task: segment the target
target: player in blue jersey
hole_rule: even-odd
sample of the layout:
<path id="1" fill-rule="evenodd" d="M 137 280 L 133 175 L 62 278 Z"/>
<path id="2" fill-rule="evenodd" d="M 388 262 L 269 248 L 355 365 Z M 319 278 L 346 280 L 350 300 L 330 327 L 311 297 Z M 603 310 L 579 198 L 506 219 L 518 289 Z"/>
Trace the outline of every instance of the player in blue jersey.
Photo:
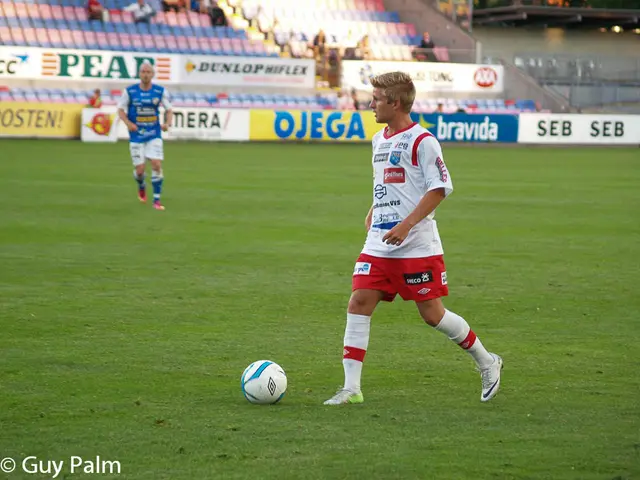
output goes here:
<path id="1" fill-rule="evenodd" d="M 151 63 L 144 63 L 140 68 L 139 73 L 140 83 L 126 88 L 118 104 L 118 116 L 128 127 L 130 138 L 130 151 L 134 167 L 134 178 L 138 185 L 138 197 L 141 202 L 146 202 L 145 169 L 147 160 L 151 161 L 152 171 L 153 203 L 154 208 L 158 210 L 166 209 L 160 202 L 163 180 L 162 162 L 164 157 L 162 131 L 167 131 L 172 120 L 172 106 L 168 99 L 166 88 L 152 83 L 155 71 Z M 165 116 L 164 123 L 160 124 L 160 114 L 159 110 L 161 106 L 165 108 Z"/>

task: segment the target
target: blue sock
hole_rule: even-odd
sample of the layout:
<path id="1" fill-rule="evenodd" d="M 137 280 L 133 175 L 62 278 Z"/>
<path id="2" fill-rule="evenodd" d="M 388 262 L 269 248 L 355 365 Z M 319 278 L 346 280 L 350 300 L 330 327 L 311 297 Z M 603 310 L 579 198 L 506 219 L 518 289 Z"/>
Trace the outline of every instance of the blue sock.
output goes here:
<path id="1" fill-rule="evenodd" d="M 138 184 L 138 188 L 143 191 L 146 187 L 145 182 L 145 173 L 142 173 L 142 175 L 138 176 L 135 170 L 134 170 L 133 174 L 134 178 Z"/>
<path id="2" fill-rule="evenodd" d="M 163 176 L 162 172 L 157 172 L 153 171 L 152 173 L 153 201 L 159 201 L 161 196 L 163 180 Z"/>

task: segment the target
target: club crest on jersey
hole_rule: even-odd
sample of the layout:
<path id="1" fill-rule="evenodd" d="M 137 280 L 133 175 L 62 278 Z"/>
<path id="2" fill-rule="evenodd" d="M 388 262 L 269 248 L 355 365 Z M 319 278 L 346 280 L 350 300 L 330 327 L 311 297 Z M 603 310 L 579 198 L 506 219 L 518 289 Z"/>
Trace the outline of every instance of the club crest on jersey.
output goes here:
<path id="1" fill-rule="evenodd" d="M 384 168 L 384 184 L 397 183 L 405 183 L 405 168 Z"/>
<path id="2" fill-rule="evenodd" d="M 401 152 L 397 151 L 393 151 L 392 153 L 391 151 L 389 158 L 389 162 L 393 165 L 397 165 L 400 163 L 401 159 Z"/>
<path id="3" fill-rule="evenodd" d="M 369 275 L 370 273 L 371 267 L 371 263 L 363 262 L 356 262 L 353 275 Z"/>

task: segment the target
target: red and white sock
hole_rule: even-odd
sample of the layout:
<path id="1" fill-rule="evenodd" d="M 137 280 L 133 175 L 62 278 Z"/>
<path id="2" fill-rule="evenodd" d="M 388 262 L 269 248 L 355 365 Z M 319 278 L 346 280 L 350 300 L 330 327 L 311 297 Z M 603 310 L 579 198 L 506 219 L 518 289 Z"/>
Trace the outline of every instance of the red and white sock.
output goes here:
<path id="1" fill-rule="evenodd" d="M 344 388 L 356 393 L 360 393 L 360 388 L 362 369 L 364 359 L 369 342 L 370 326 L 371 316 L 360 315 L 348 313 L 344 339 L 343 360 L 343 364 L 345 375 L 345 381 Z"/>
<path id="2" fill-rule="evenodd" d="M 460 316 L 450 311 L 445 310 L 445 314 L 438 325 L 435 328 L 448 336 L 448 338 L 457 344 L 471 355 L 480 369 L 488 368 L 494 361 L 494 359 L 484 346 L 465 320 Z"/>

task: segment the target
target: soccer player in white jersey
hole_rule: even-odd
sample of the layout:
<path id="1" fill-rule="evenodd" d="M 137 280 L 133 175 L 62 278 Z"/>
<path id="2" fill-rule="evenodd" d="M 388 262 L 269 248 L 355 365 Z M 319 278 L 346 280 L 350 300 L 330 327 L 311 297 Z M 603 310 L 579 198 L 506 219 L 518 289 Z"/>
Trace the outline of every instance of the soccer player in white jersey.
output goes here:
<path id="1" fill-rule="evenodd" d="M 130 152 L 134 168 L 134 178 L 138 185 L 138 197 L 141 202 L 146 202 L 145 171 L 147 159 L 152 164 L 153 207 L 157 210 L 166 210 L 160 201 L 164 176 L 163 177 L 162 162 L 164 158 L 162 132 L 167 131 L 172 120 L 172 106 L 169 101 L 167 92 L 165 88 L 152 82 L 154 75 L 154 67 L 147 62 L 142 64 L 139 70 L 140 82 L 126 88 L 118 104 L 118 116 L 128 127 L 130 138 Z M 165 108 L 165 121 L 161 125 L 159 110 L 161 106 Z"/>
<path id="2" fill-rule="evenodd" d="M 420 315 L 426 323 L 445 335 L 471 355 L 481 375 L 481 401 L 488 401 L 497 394 L 500 384 L 502 360 L 498 355 L 488 352 L 464 318 L 446 309 L 440 297 L 448 296 L 447 279 L 442 245 L 434 216 L 435 209 L 453 190 L 452 180 L 444 161 L 440 144 L 430 132 L 411 120 L 410 113 L 416 92 L 410 76 L 399 71 L 375 76 L 371 82 L 374 88 L 371 106 L 375 113 L 376 121 L 387 125 L 385 129 L 374 135 L 372 160 L 374 173 L 373 203 L 365 219 L 367 235 L 363 250 L 356 262 L 352 279 L 352 294 L 349 301 L 343 351 L 344 387 L 323 404 L 330 405 L 362 403 L 361 378 L 363 363 L 369 341 L 371 315 L 380 301 L 392 301 L 398 293 L 405 301 L 415 301 Z"/>

